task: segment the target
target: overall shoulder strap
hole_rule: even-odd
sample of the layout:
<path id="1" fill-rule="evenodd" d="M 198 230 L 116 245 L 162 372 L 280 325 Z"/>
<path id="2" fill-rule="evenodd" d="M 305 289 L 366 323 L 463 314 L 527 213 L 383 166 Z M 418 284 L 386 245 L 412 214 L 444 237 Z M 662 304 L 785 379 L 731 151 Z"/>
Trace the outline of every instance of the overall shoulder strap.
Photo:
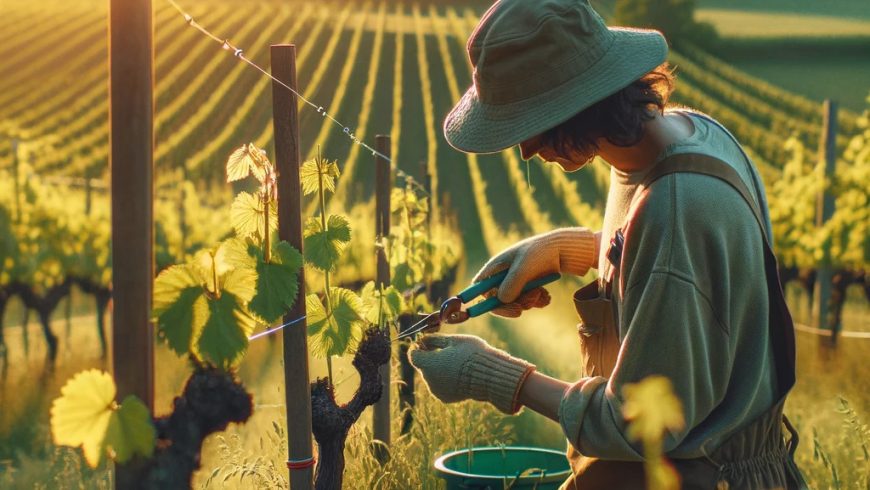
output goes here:
<path id="1" fill-rule="evenodd" d="M 641 193 L 659 178 L 676 172 L 688 172 L 706 175 L 725 181 L 742 196 L 754 215 L 764 242 L 764 252 L 765 272 L 770 304 L 769 326 L 779 387 L 779 394 L 783 399 L 795 382 L 795 345 L 793 321 L 785 301 L 779 276 L 776 260 L 770 240 L 765 230 L 765 221 L 762 213 L 745 183 L 731 166 L 719 159 L 705 154 L 687 153 L 673 155 L 660 162 L 651 170 L 640 186 Z"/>
<path id="2" fill-rule="evenodd" d="M 639 187 L 642 192 L 656 180 L 666 175 L 679 172 L 687 172 L 703 174 L 723 180 L 736 190 L 750 207 L 760 227 L 765 242 L 772 248 L 767 236 L 764 216 L 759 208 L 756 200 L 736 170 L 725 162 L 713 156 L 697 153 L 686 153 L 673 155 L 665 159 L 651 169 Z"/>

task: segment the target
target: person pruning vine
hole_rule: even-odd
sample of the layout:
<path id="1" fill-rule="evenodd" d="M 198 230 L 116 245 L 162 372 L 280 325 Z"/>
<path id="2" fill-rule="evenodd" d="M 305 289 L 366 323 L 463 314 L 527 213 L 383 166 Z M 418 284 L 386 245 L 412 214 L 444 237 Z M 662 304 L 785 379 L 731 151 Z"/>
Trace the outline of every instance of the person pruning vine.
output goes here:
<path id="1" fill-rule="evenodd" d="M 731 134 L 709 115 L 668 104 L 675 80 L 666 60 L 668 45 L 658 31 L 607 26 L 586 0 L 499 0 L 485 13 L 466 44 L 475 82 L 449 114 L 443 125 L 447 141 L 460 152 L 495 153 L 519 144 L 524 160 L 537 155 L 571 173 L 600 157 L 612 166 L 602 231 L 568 227 L 524 239 L 489 260 L 474 278 L 476 282 L 507 269 L 509 274 L 495 292 L 504 306 L 494 312 L 516 318 L 529 308 L 546 306 L 548 297 L 539 289 L 520 295 L 525 283 L 553 272 L 581 276 L 596 268 L 600 278 L 574 293 L 582 357 L 582 378 L 571 383 L 539 373 L 532 363 L 512 356 L 475 336 L 433 334 L 422 337 L 408 355 L 435 396 L 449 402 L 471 399 L 491 402 L 504 413 L 515 414 L 524 406 L 559 423 L 567 439 L 572 473 L 562 489 L 643 488 L 643 451 L 628 436 L 622 413 L 625 385 L 655 374 L 669 377 L 684 409 L 685 427 L 667 434 L 663 449 L 679 474 L 683 488 L 805 488 L 805 482 L 792 457 L 799 437 L 783 414 L 783 403 L 795 380 L 793 327 L 777 275 L 765 191 L 754 164 Z"/>

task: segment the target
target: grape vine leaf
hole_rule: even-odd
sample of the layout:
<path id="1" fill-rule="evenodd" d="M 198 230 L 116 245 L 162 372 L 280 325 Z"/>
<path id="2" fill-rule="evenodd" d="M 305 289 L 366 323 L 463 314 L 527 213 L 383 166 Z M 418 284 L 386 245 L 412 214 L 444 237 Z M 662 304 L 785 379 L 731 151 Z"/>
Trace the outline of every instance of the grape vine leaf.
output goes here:
<path id="1" fill-rule="evenodd" d="M 217 276 L 217 288 L 213 291 L 205 289 L 209 283 L 214 283 L 214 272 L 203 271 L 203 265 L 185 264 L 171 267 L 163 271 L 155 281 L 152 317 L 156 319 L 159 337 L 168 343 L 171 349 L 181 355 L 190 353 L 215 365 L 226 369 L 238 361 L 247 347 L 247 337 L 253 331 L 256 321 L 247 310 L 247 306 L 256 293 L 257 275 L 254 269 L 248 268 L 229 269 Z M 224 248 L 234 246 L 224 242 L 213 256 L 209 252 L 198 261 L 206 261 L 206 257 L 225 257 Z"/>
<path id="2" fill-rule="evenodd" d="M 391 282 L 394 287 L 401 291 L 406 291 L 411 289 L 415 284 L 414 277 L 414 273 L 411 268 L 407 263 L 398 263 L 393 269 L 391 273 Z"/>
<path id="3" fill-rule="evenodd" d="M 240 192 L 235 198 L 231 206 L 231 222 L 239 238 L 253 238 L 261 240 L 265 237 L 265 219 L 263 213 L 264 205 L 261 199 L 254 195 L 246 192 Z M 278 223 L 277 209 L 273 202 L 269 204 L 269 221 L 270 231 L 277 231 Z"/>
<path id="4" fill-rule="evenodd" d="M 226 164 L 227 182 L 237 181 L 245 178 L 249 175 L 253 174 L 258 181 L 263 182 L 266 175 L 266 169 L 262 162 L 265 160 L 265 151 L 256 147 L 252 142 L 244 145 L 233 152 L 228 159 Z"/>
<path id="5" fill-rule="evenodd" d="M 194 256 L 191 265 L 195 268 L 199 278 L 204 282 L 207 290 L 213 293 L 217 292 L 220 286 L 218 278 L 233 268 L 226 262 L 225 258 L 226 254 L 222 250 L 224 246 L 219 246 L 217 250 L 207 249 L 199 250 Z"/>
<path id="6" fill-rule="evenodd" d="M 170 267 L 159 274 L 154 284 L 152 318 L 155 319 L 159 337 L 166 341 L 169 347 L 180 355 L 186 354 L 189 350 L 194 333 L 199 331 L 204 323 L 207 312 L 205 305 L 206 298 L 202 283 L 198 273 L 190 265 L 178 265 Z"/>
<path id="7" fill-rule="evenodd" d="M 391 322 L 395 321 L 405 305 L 401 294 L 395 287 L 390 286 L 381 290 L 376 287 L 374 282 L 370 281 L 363 288 L 360 296 L 362 301 L 365 321 L 373 325 L 380 325 L 381 321 L 386 322 Z"/>
<path id="8" fill-rule="evenodd" d="M 309 218 L 306 223 L 304 233 L 304 240 L 305 260 L 314 267 L 322 271 L 331 271 L 335 269 L 339 258 L 350 241 L 351 237 L 351 229 L 347 217 L 340 215 L 329 215 L 327 219 L 327 229 L 323 230 L 320 218 Z"/>
<path id="9" fill-rule="evenodd" d="M 227 293 L 234 295 L 239 299 L 240 304 L 245 305 L 250 302 L 256 293 L 256 272 L 252 269 L 233 269 L 220 277 L 219 281 L 223 296 Z"/>
<path id="10" fill-rule="evenodd" d="M 308 325 L 308 334 L 311 340 L 312 353 L 318 357 L 339 356 L 352 350 L 360 339 L 365 322 L 362 316 L 363 305 L 361 299 L 353 292 L 347 289 L 336 287 L 330 287 L 329 299 L 331 314 L 328 315 L 323 303 L 316 294 L 311 294 L 306 297 L 306 302 Z"/>
<path id="11" fill-rule="evenodd" d="M 220 297 L 208 300 L 208 317 L 197 340 L 197 353 L 203 358 L 224 369 L 228 369 L 240 359 L 246 350 L 248 343 L 248 337 L 253 331 L 256 325 L 256 321 L 241 305 L 237 296 L 229 294 L 226 289 Z"/>
<path id="12" fill-rule="evenodd" d="M 52 405 L 50 422 L 53 440 L 55 444 L 82 448 L 88 465 L 93 468 L 98 466 L 104 454 L 108 453 L 115 461 L 123 463 L 135 454 L 150 456 L 153 452 L 156 434 L 149 410 L 136 396 L 128 396 L 120 407 L 115 403 L 116 387 L 111 375 L 102 371 L 92 369 L 78 373 L 61 388 L 61 396 L 55 399 Z"/>
<path id="13" fill-rule="evenodd" d="M 116 387 L 110 374 L 95 369 L 91 369 L 77 374 L 65 384 L 61 391 L 61 396 L 55 399 L 51 408 L 51 428 L 54 444 L 76 447 L 81 446 L 86 460 L 89 466 L 96 467 L 102 458 L 104 437 L 113 412 L 112 408 L 116 394 Z"/>
<path id="14" fill-rule="evenodd" d="M 328 161 L 318 156 L 319 157 L 304 162 L 300 170 L 300 178 L 303 194 L 308 195 L 317 192 L 320 186 L 321 176 L 325 192 L 335 192 L 335 180 L 341 175 L 336 161 Z"/>
<path id="15" fill-rule="evenodd" d="M 153 453 L 156 437 L 156 432 L 152 422 L 150 412 L 141 400 L 132 395 L 128 395 L 110 418 L 105 439 L 106 449 L 116 462 L 125 463 L 135 454 L 139 454 L 145 457 L 150 457 Z"/>
<path id="16" fill-rule="evenodd" d="M 242 268 L 255 269 L 257 262 L 257 254 L 261 248 L 244 239 L 236 238 L 231 238 L 223 241 L 216 254 L 216 258 L 234 269 Z"/>
<path id="17" fill-rule="evenodd" d="M 251 300 L 248 306 L 251 311 L 270 324 L 282 317 L 294 304 L 298 291 L 297 279 L 298 273 L 303 264 L 302 254 L 285 241 L 281 241 L 274 244 L 271 263 L 266 263 L 260 249 L 253 247 L 257 254 L 256 259 L 257 282 L 256 289 L 256 294 Z"/>
<path id="18" fill-rule="evenodd" d="M 193 287 L 182 290 L 174 303 L 167 308 L 158 318 L 158 333 L 167 343 L 169 347 L 179 355 L 183 355 L 189 351 L 193 335 L 201 329 L 207 314 L 206 297 L 201 287 Z"/>
<path id="19" fill-rule="evenodd" d="M 666 377 L 659 375 L 652 375 L 636 383 L 625 385 L 622 390 L 625 400 L 623 407 L 623 415 L 629 422 L 627 434 L 630 439 L 644 442 L 644 444 L 655 443 L 661 439 L 666 431 L 677 431 L 685 427 L 685 423 L 681 403 L 674 393 L 671 381 Z"/>

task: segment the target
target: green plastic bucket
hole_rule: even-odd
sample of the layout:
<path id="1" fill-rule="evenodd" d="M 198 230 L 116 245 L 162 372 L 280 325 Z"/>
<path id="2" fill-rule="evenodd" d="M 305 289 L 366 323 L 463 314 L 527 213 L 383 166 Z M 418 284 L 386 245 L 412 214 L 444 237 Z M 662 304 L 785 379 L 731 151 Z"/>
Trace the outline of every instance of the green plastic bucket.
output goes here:
<path id="1" fill-rule="evenodd" d="M 542 490 L 557 489 L 572 473 L 564 452 L 543 448 L 506 446 L 504 447 L 477 447 L 450 452 L 438 457 L 434 463 L 436 474 L 446 481 L 448 490 L 459 489 L 497 490 L 510 489 L 533 489 Z"/>

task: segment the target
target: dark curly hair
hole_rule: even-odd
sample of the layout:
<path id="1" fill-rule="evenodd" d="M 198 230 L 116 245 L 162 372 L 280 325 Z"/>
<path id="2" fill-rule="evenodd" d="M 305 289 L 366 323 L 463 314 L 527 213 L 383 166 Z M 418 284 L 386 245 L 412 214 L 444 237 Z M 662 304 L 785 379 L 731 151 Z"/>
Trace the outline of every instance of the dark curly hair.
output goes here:
<path id="1" fill-rule="evenodd" d="M 549 146 L 562 155 L 567 155 L 573 150 L 582 154 L 590 155 L 590 160 L 597 150 L 596 139 L 603 137 L 612 144 L 625 147 L 634 145 L 640 141 L 643 135 L 643 123 L 653 119 L 655 111 L 661 113 L 667 104 L 674 85 L 674 77 L 670 65 L 666 62 L 624 88 L 578 113 L 570 119 L 542 133 L 540 143 Z"/>

